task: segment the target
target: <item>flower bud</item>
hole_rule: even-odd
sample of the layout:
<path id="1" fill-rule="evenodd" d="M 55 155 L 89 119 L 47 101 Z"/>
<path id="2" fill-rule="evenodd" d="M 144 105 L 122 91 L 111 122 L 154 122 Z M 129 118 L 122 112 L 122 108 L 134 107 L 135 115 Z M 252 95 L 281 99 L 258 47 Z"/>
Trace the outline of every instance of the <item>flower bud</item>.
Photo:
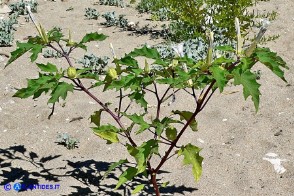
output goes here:
<path id="1" fill-rule="evenodd" d="M 76 68 L 72 67 L 69 67 L 67 70 L 67 72 L 68 78 L 73 79 L 77 76 L 77 73 Z"/>
<path id="2" fill-rule="evenodd" d="M 113 79 L 117 79 L 118 77 L 116 70 L 114 68 L 110 68 L 108 71 L 108 75 Z"/>
<path id="3" fill-rule="evenodd" d="M 146 74 L 150 73 L 150 67 L 146 59 L 145 60 L 145 65 L 144 69 L 145 73 L 148 73 Z"/>
<path id="4" fill-rule="evenodd" d="M 176 128 L 172 126 L 168 126 L 165 131 L 167 139 L 171 140 L 172 141 L 176 139 L 177 137 L 177 129 Z"/>

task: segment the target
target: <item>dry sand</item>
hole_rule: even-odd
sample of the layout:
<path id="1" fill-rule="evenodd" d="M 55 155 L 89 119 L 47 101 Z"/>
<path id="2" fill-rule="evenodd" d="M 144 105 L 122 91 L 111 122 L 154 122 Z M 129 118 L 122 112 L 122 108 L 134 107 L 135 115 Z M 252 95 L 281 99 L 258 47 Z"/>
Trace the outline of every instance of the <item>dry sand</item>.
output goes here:
<path id="1" fill-rule="evenodd" d="M 200 182 L 195 183 L 191 171 L 191 167 L 182 167 L 182 159 L 172 158 L 162 169 L 168 173 L 159 176 L 163 181 L 170 181 L 171 187 L 163 190 L 163 195 L 286 195 L 294 195 L 294 75 L 293 71 L 294 55 L 294 0 L 273 0 L 259 5 L 259 10 L 276 10 L 279 14 L 278 18 L 269 28 L 268 34 L 280 34 L 278 41 L 267 44 L 287 61 L 290 69 L 286 74 L 289 85 L 285 84 L 267 69 L 260 65 L 256 68 L 262 71 L 260 82 L 262 95 L 259 113 L 255 114 L 253 103 L 249 100 L 245 102 L 240 88 L 232 87 L 226 88 L 226 92 L 239 91 L 232 94 L 216 94 L 198 118 L 199 126 L 199 133 L 188 132 L 182 137 L 181 144 L 190 142 L 203 148 L 201 154 L 204 158 L 203 173 Z M 115 186 L 117 175 L 110 175 L 108 180 L 100 182 L 101 176 L 110 164 L 126 156 L 126 151 L 119 145 L 106 145 L 104 141 L 96 137 L 91 131 L 88 117 L 93 111 L 98 110 L 99 106 L 83 93 L 69 94 L 65 107 L 58 104 L 51 120 L 46 119 L 51 110 L 46 103 L 49 97 L 43 96 L 37 100 L 12 98 L 14 93 L 13 87 L 20 88 L 26 86 L 26 78 L 31 78 L 37 75 L 36 66 L 29 62 L 27 54 L 3 70 L 6 59 L 0 64 L 0 195 L 129 195 L 127 188 L 119 190 L 117 194 L 111 191 Z M 121 32 L 116 28 L 105 28 L 99 25 L 99 21 L 85 20 L 84 11 L 85 7 L 95 7 L 100 13 L 115 10 L 119 13 L 126 14 L 129 19 L 135 21 L 144 21 L 146 17 L 139 15 L 132 9 L 128 8 L 124 9 L 106 6 L 93 6 L 94 0 L 88 1 L 69 0 L 68 2 L 39 1 L 37 17 L 46 29 L 56 26 L 73 30 L 73 39 L 79 39 L 87 32 L 97 31 L 109 35 L 108 39 L 97 46 L 90 45 L 88 53 L 112 56 L 107 45 L 112 42 L 119 57 L 137 46 L 146 43 L 151 45 L 161 40 L 150 40 L 148 36 L 127 36 L 128 32 Z M 14 190 L 4 191 L 4 184 L 22 182 L 28 184 L 57 184 L 61 187 L 57 190 L 41 190 L 25 191 L 17 194 Z M 79 149 L 69 150 L 55 143 L 57 134 L 66 132 L 80 140 Z M 32 23 L 26 23 L 22 16 L 15 35 L 16 40 L 22 41 L 27 35 L 37 35 Z M 177 107 L 188 109 L 186 94 L 182 93 L 178 98 L 183 103 L 162 109 L 166 112 Z M 0 48 L 0 51 L 11 52 L 14 47 Z M 85 117 L 79 121 L 69 122 L 69 118 Z M 109 101 L 109 95 L 99 97 L 104 101 Z M 74 11 L 64 11 L 72 5 Z M 42 56 L 38 62 L 48 62 Z M 65 61 L 53 60 L 59 64 L 65 64 Z M 76 55 L 81 56 L 83 51 L 77 51 Z M 279 169 L 285 173 L 279 174 L 275 169 Z M 283 168 L 279 168 L 279 159 Z"/>

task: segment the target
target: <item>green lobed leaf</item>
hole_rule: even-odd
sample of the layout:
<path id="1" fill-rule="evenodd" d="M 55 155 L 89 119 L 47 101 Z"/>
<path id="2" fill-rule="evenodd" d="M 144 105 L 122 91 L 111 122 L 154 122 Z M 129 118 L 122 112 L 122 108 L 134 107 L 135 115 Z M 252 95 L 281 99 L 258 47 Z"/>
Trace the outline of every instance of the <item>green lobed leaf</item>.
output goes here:
<path id="1" fill-rule="evenodd" d="M 4 66 L 6 67 L 20 57 L 27 52 L 29 51 L 33 54 L 30 57 L 30 58 L 32 62 L 36 60 L 38 56 L 39 53 L 41 53 L 44 46 L 39 44 L 33 43 L 28 43 L 30 42 L 24 43 L 17 42 L 16 45 L 17 45 L 17 49 L 15 51 L 11 52 L 11 56 L 6 65 Z"/>
<path id="2" fill-rule="evenodd" d="M 111 125 L 103 125 L 101 126 L 92 128 L 92 129 L 94 133 L 95 134 L 101 138 L 107 141 L 107 144 L 116 143 L 120 142 L 119 141 L 118 135 L 119 129 Z"/>
<path id="3" fill-rule="evenodd" d="M 139 186 L 138 184 L 132 192 L 132 194 L 136 194 L 142 191 L 143 190 L 145 185 L 144 184 L 140 184 Z"/>
<path id="4" fill-rule="evenodd" d="M 240 83 L 243 87 L 243 93 L 245 100 L 249 97 L 247 96 L 251 96 L 255 106 L 256 111 L 258 111 L 259 105 L 259 97 L 261 94 L 259 90 L 260 85 L 261 86 L 256 80 L 256 75 L 248 70 L 244 71 L 246 72 L 241 72 L 241 70 L 240 69 L 236 69 L 232 72 L 234 76 L 234 85 L 240 85 Z"/>
<path id="5" fill-rule="evenodd" d="M 145 110 L 146 112 L 147 108 L 147 102 L 144 98 L 144 94 L 137 91 L 134 92 L 129 95 L 129 97 L 131 100 L 135 100 L 135 102 L 141 105 Z"/>
<path id="6" fill-rule="evenodd" d="M 111 164 L 108 169 L 105 173 L 102 178 L 103 179 L 108 176 L 108 175 L 112 170 L 121 165 L 125 163 L 129 163 L 130 162 L 126 159 L 122 159 L 119 161 Z"/>
<path id="7" fill-rule="evenodd" d="M 39 78 L 35 79 L 29 79 L 28 82 L 27 87 L 19 90 L 13 95 L 13 97 L 26 98 L 27 98 L 34 95 L 34 99 L 35 98 L 39 97 L 44 91 L 46 93 L 58 84 L 59 76 L 49 75 L 39 73 Z"/>
<path id="8" fill-rule="evenodd" d="M 152 154 L 158 154 L 158 141 L 153 139 L 143 143 L 141 146 L 137 147 L 136 148 L 128 144 L 127 145 L 127 149 L 130 155 L 134 157 L 137 163 L 137 168 L 138 168 L 137 172 L 138 174 L 143 172 L 146 171 L 147 163 L 148 159 L 151 155 Z"/>
<path id="9" fill-rule="evenodd" d="M 209 68 L 212 73 L 212 75 L 216 81 L 216 84 L 220 91 L 221 92 L 223 92 L 223 90 L 227 82 L 226 76 L 226 72 L 227 72 L 223 67 L 219 66 L 214 66 Z"/>
<path id="10" fill-rule="evenodd" d="M 55 27 L 49 31 L 48 32 L 47 34 L 49 42 L 53 41 L 60 42 L 61 38 L 65 35 L 63 35 L 60 28 Z"/>
<path id="11" fill-rule="evenodd" d="M 41 64 L 37 63 L 37 65 L 41 70 L 41 71 L 53 73 L 54 72 L 58 72 L 58 70 L 56 66 L 56 65 L 49 63 L 48 62 L 45 66 L 45 64 Z"/>
<path id="12" fill-rule="evenodd" d="M 247 70 L 251 69 L 256 62 L 254 59 L 247 57 L 245 57 L 240 60 L 240 64 L 238 66 L 242 67 L 242 71 L 245 72 Z"/>
<path id="13" fill-rule="evenodd" d="M 143 56 L 148 58 L 155 59 L 160 59 L 160 55 L 158 51 L 154 48 L 148 48 L 146 45 L 141 48 L 139 49 L 135 48 L 133 52 L 132 50 L 132 52 L 127 55 L 129 55 L 133 57 Z"/>
<path id="14" fill-rule="evenodd" d="M 192 117 L 193 113 L 188 111 L 181 111 L 177 110 L 175 111 L 171 111 L 175 114 L 178 114 L 179 115 L 181 120 L 183 120 L 190 121 L 188 120 Z M 198 131 L 196 119 L 195 121 L 195 117 L 191 122 L 190 125 L 189 125 L 193 132 L 194 131 Z"/>
<path id="15" fill-rule="evenodd" d="M 99 111 L 95 111 L 93 115 L 90 116 L 91 122 L 92 123 L 93 123 L 97 126 L 99 127 L 100 126 L 101 116 L 102 111 L 104 111 L 104 109 L 100 109 Z"/>
<path id="16" fill-rule="evenodd" d="M 132 180 L 136 175 L 137 173 L 137 168 L 131 167 L 129 167 L 126 171 L 119 176 L 119 180 L 115 188 L 115 190 L 119 188 L 120 186 L 128 181 Z"/>
<path id="17" fill-rule="evenodd" d="M 166 127 L 167 127 L 171 124 L 173 123 L 177 123 L 184 124 L 181 121 L 172 119 L 173 118 L 165 117 L 161 120 L 161 121 L 157 119 L 156 119 L 153 121 L 151 126 L 155 128 L 155 131 L 158 136 L 160 136 Z"/>
<path id="18" fill-rule="evenodd" d="M 136 59 L 135 59 L 130 56 L 126 56 L 122 58 L 117 61 L 117 63 L 122 64 L 120 65 L 125 65 L 133 67 L 138 67 L 138 63 Z"/>
<path id="19" fill-rule="evenodd" d="M 48 101 L 48 103 L 53 103 L 58 102 L 60 97 L 64 100 L 66 99 L 68 91 L 69 92 L 73 92 L 74 88 L 73 84 L 69 84 L 65 82 L 59 82 L 55 88 L 52 92 L 51 94 L 51 98 Z"/>
<path id="20" fill-rule="evenodd" d="M 100 34 L 96 32 L 92 32 L 94 33 L 89 33 L 85 35 L 82 39 L 80 43 L 81 44 L 93 41 L 101 41 L 105 40 L 108 36 L 104 35 L 105 34 Z"/>
<path id="21" fill-rule="evenodd" d="M 124 116 L 125 116 L 135 123 L 136 124 L 140 125 L 140 129 L 136 132 L 136 134 L 140 134 L 141 133 L 150 127 L 150 125 L 149 124 L 144 121 L 146 120 L 144 120 L 142 115 L 138 115 L 136 114 L 130 115 L 124 114 Z"/>
<path id="22" fill-rule="evenodd" d="M 267 67 L 275 74 L 279 77 L 284 81 L 287 82 L 285 78 L 284 77 L 284 73 L 281 69 L 280 67 L 282 67 L 286 69 L 289 69 L 289 67 L 287 66 L 285 61 L 279 56 L 276 55 L 278 54 L 273 52 L 268 48 L 258 48 L 255 50 L 255 54 L 256 54 L 258 60 Z"/>
<path id="23" fill-rule="evenodd" d="M 199 153 L 201 150 L 201 149 L 189 143 L 185 146 L 181 147 L 182 148 L 178 151 L 178 155 L 180 156 L 183 155 L 184 157 L 183 164 L 186 165 L 192 165 L 192 171 L 194 178 L 196 182 L 200 179 L 202 172 L 202 165 L 203 157 L 200 156 Z"/>

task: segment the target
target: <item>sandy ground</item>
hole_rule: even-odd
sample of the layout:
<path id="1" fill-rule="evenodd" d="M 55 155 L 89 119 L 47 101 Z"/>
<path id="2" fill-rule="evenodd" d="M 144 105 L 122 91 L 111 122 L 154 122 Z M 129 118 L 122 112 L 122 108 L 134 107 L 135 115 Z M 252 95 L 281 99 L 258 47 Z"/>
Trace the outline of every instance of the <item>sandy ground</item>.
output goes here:
<path id="1" fill-rule="evenodd" d="M 187 132 L 179 142 L 184 143 L 190 142 L 203 148 L 201 155 L 205 158 L 203 168 L 203 174 L 200 182 L 195 183 L 191 171 L 191 167 L 182 167 L 182 159 L 173 158 L 162 168 L 166 173 L 159 175 L 163 182 L 170 181 L 170 186 L 162 191 L 163 195 L 287 195 L 294 195 L 294 85 L 294 74 L 293 70 L 294 56 L 294 0 L 273 0 L 259 5 L 259 10 L 276 10 L 279 14 L 278 18 L 269 28 L 268 34 L 281 34 L 281 38 L 267 45 L 280 54 L 288 64 L 291 69 L 285 73 L 289 84 L 285 84 L 268 70 L 260 65 L 256 68 L 262 71 L 260 82 L 262 95 L 259 113 L 255 114 L 253 105 L 250 100 L 245 102 L 240 88 L 232 87 L 227 88 L 225 92 L 239 91 L 232 94 L 216 94 L 203 112 L 198 117 L 199 129 L 197 133 Z M 126 156 L 126 151 L 119 145 L 106 145 L 104 141 L 96 137 L 90 129 L 88 117 L 93 111 L 98 110 L 99 106 L 83 93 L 69 94 L 65 107 L 61 107 L 63 102 L 57 105 L 56 110 L 51 120 L 46 119 L 51 110 L 46 103 L 49 97 L 43 96 L 37 100 L 12 98 L 14 93 L 13 87 L 20 88 L 26 86 L 26 78 L 31 78 L 37 75 L 37 68 L 24 56 L 3 70 L 6 59 L 0 63 L 0 195 L 129 195 L 129 189 L 133 184 L 112 193 L 118 175 L 110 175 L 108 180 L 101 181 L 101 176 L 110 164 Z M 144 21 L 146 17 L 139 15 L 132 9 L 128 8 L 124 9 L 106 6 L 93 6 L 94 1 L 87 1 L 69 0 L 69 2 L 61 2 L 39 1 L 37 17 L 42 24 L 48 29 L 54 26 L 60 26 L 66 31 L 72 29 L 74 39 L 79 39 L 87 32 L 97 31 L 109 35 L 108 39 L 96 46 L 90 45 L 88 53 L 112 56 L 107 45 L 112 42 L 118 55 L 122 55 L 137 46 L 146 43 L 151 45 L 161 40 L 150 40 L 148 36 L 127 36 L 128 32 L 121 32 L 116 28 L 105 28 L 99 25 L 99 21 L 85 20 L 83 15 L 85 7 L 95 7 L 100 13 L 116 9 L 117 13 L 126 14 L 129 19 L 135 21 Z M 4 190 L 4 185 L 18 182 L 28 184 L 45 184 L 60 185 L 58 190 L 37 190 L 20 192 Z M 66 132 L 80 140 L 79 149 L 69 150 L 55 143 L 57 134 Z M 27 23 L 21 17 L 20 24 L 15 35 L 16 39 L 22 41 L 26 36 L 37 34 L 31 22 Z M 186 93 L 182 93 L 177 98 L 182 102 L 162 110 L 166 112 L 176 108 L 188 109 Z M 109 101 L 110 94 L 99 96 L 103 101 Z M 0 48 L 0 51 L 11 52 L 14 47 Z M 69 118 L 85 117 L 79 121 L 69 122 Z M 45 62 L 49 59 L 41 57 L 37 62 Z M 59 64 L 66 63 L 62 60 L 52 60 Z M 140 195 L 153 195 L 148 190 Z M 64 11 L 72 5 L 74 11 Z M 82 56 L 82 51 L 77 51 L 75 55 Z M 274 169 L 279 169 L 285 173 L 280 174 Z M 279 167 L 279 161 L 283 167 Z"/>

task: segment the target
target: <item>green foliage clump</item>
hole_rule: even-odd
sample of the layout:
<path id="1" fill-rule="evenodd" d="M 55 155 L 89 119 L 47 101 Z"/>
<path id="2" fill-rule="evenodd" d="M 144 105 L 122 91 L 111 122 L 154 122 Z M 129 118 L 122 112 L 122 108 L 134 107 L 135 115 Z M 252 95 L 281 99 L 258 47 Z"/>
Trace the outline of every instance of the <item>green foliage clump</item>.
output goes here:
<path id="1" fill-rule="evenodd" d="M 54 50 L 50 49 L 46 49 L 45 51 L 44 49 L 43 56 L 45 58 L 61 58 L 62 56 L 62 55 Z"/>
<path id="2" fill-rule="evenodd" d="M 78 63 L 82 64 L 84 68 L 90 68 L 91 72 L 99 74 L 103 73 L 106 66 L 108 65 L 109 57 L 105 56 L 101 57 L 96 56 L 93 54 L 89 54 L 91 55 L 84 55 L 84 57 L 82 59 L 78 60 Z"/>
<path id="3" fill-rule="evenodd" d="M 158 18 L 157 14 L 160 10 L 165 9 L 164 15 L 166 15 L 165 19 L 171 19 L 169 40 L 178 42 L 192 38 L 201 37 L 205 40 L 205 32 L 208 30 L 214 31 L 214 29 L 220 29 L 223 36 L 232 40 L 236 38 L 235 32 L 234 21 L 236 17 L 239 18 L 241 25 L 241 32 L 244 37 L 252 27 L 260 27 L 259 18 L 266 18 L 270 20 L 274 20 L 277 14 L 275 11 L 261 14 L 249 11 L 249 9 L 257 3 L 263 1 L 269 1 L 267 0 L 240 0 L 236 1 L 226 0 L 187 0 L 184 2 L 176 0 L 141 0 L 136 7 L 141 12 L 147 12 L 154 13 L 154 18 Z M 276 36 L 268 39 L 270 40 L 276 38 Z"/>
<path id="4" fill-rule="evenodd" d="M 96 20 L 98 19 L 100 15 L 98 11 L 96 9 L 92 8 L 86 8 L 85 10 L 85 14 L 84 16 L 89 20 L 93 19 Z"/>
<path id="5" fill-rule="evenodd" d="M 26 8 L 26 6 L 30 6 L 31 7 L 31 11 L 33 12 L 37 12 L 37 6 L 38 4 L 36 0 L 32 0 L 28 1 L 24 0 L 19 0 L 21 1 L 18 1 L 9 5 L 9 6 L 13 13 L 18 13 L 20 15 L 26 15 L 28 14 Z"/>
<path id="6" fill-rule="evenodd" d="M 11 14 L 8 19 L 0 19 L 0 46 L 11 46 L 14 39 L 14 32 L 15 30 L 14 25 L 18 23 L 17 20 L 17 14 Z"/>
<path id="7" fill-rule="evenodd" d="M 115 6 L 124 8 L 125 6 L 124 0 L 99 0 L 100 5 L 104 5 Z"/>
<path id="8" fill-rule="evenodd" d="M 117 26 L 121 28 L 125 28 L 126 29 L 128 25 L 128 19 L 125 18 L 125 15 L 119 15 L 118 18 L 114 10 L 113 12 L 112 12 L 107 12 L 102 15 L 103 19 L 104 17 L 106 21 L 102 23 L 104 25 L 108 27 L 115 26 Z"/>
<path id="9" fill-rule="evenodd" d="M 62 133 L 57 136 L 57 143 L 61 145 L 64 145 L 67 149 L 71 150 L 75 148 L 79 148 L 78 147 L 79 140 L 78 139 L 71 136 L 67 133 Z"/>
<path id="10" fill-rule="evenodd" d="M 113 55 L 113 66 L 106 71 L 102 71 L 98 74 L 90 62 L 88 67 L 76 68 L 71 56 L 73 51 L 79 49 L 87 51 L 88 42 L 104 41 L 108 36 L 95 32 L 86 34 L 80 41 L 73 41 L 69 30 L 69 36 L 64 36 L 60 29 L 55 28 L 47 32 L 40 24 L 35 24 L 39 35 L 28 39 L 27 42 L 22 43 L 18 42 L 16 50 L 11 53 L 7 66 L 26 53 L 31 53 L 30 58 L 32 62 L 36 61 L 43 50 L 49 48 L 54 50 L 66 60 L 68 67 L 67 69 L 49 62 L 47 64 L 35 63 L 40 70 L 38 78 L 27 79 L 27 86 L 18 90 L 13 96 L 21 98 L 36 97 L 49 93 L 48 103 L 56 103 L 61 99 L 65 100 L 70 92 L 79 91 L 83 92 L 97 103 L 101 107 L 90 116 L 93 134 L 106 141 L 107 144 L 120 144 L 124 147 L 130 158 L 124 158 L 112 164 L 106 172 L 105 176 L 121 165 L 127 163 L 133 163 L 124 169 L 119 177 L 114 191 L 130 181 L 135 181 L 142 176 L 146 177 L 148 181 L 141 181 L 135 188 L 132 193 L 138 193 L 145 190 L 146 184 L 152 184 L 155 194 L 159 196 L 160 190 L 166 183 L 160 183 L 158 176 L 165 175 L 160 172 L 164 164 L 175 156 L 182 157 L 183 165 L 190 165 L 192 169 L 192 174 L 196 182 L 201 178 L 203 159 L 200 148 L 190 143 L 180 144 L 179 141 L 187 131 L 198 132 L 198 117 L 218 89 L 221 94 L 229 84 L 242 87 L 245 100 L 250 97 L 257 112 L 260 101 L 260 85 L 257 81 L 258 77 L 254 71 L 255 66 L 258 62 L 262 64 L 285 82 L 284 70 L 289 69 L 284 60 L 268 48 L 258 46 L 268 24 L 264 23 L 255 39 L 249 43 L 249 47 L 243 48 L 243 37 L 240 32 L 239 20 L 235 17 L 236 41 L 228 42 L 232 38 L 213 33 L 209 27 L 208 33 L 204 33 L 196 39 L 192 39 L 182 43 L 172 45 L 173 55 L 161 55 L 157 49 L 145 46 L 134 49 L 120 58 L 115 55 L 114 48 L 110 45 Z M 189 105 L 189 111 L 173 107 L 165 108 L 165 114 L 162 113 L 162 108 L 167 103 L 180 102 Z M 102 100 L 100 96 L 107 91 L 117 99 L 116 103 L 110 103 Z M 113 119 L 113 124 L 104 124 L 102 118 L 105 114 Z M 179 92 L 187 93 L 187 97 L 183 99 L 176 99 Z M 96 87 L 101 87 L 99 93 L 91 90 Z M 216 31 L 222 32 L 223 28 L 215 27 Z M 61 136 L 63 142 L 70 137 Z M 155 104 L 155 109 L 150 107 L 150 103 Z M 68 52 L 65 51 L 64 44 L 69 48 Z M 137 135 L 141 135 L 139 142 Z M 206 42 L 202 37 L 208 38 Z M 136 107 L 135 113 L 132 106 Z M 67 142 L 71 144 L 76 141 Z"/>

